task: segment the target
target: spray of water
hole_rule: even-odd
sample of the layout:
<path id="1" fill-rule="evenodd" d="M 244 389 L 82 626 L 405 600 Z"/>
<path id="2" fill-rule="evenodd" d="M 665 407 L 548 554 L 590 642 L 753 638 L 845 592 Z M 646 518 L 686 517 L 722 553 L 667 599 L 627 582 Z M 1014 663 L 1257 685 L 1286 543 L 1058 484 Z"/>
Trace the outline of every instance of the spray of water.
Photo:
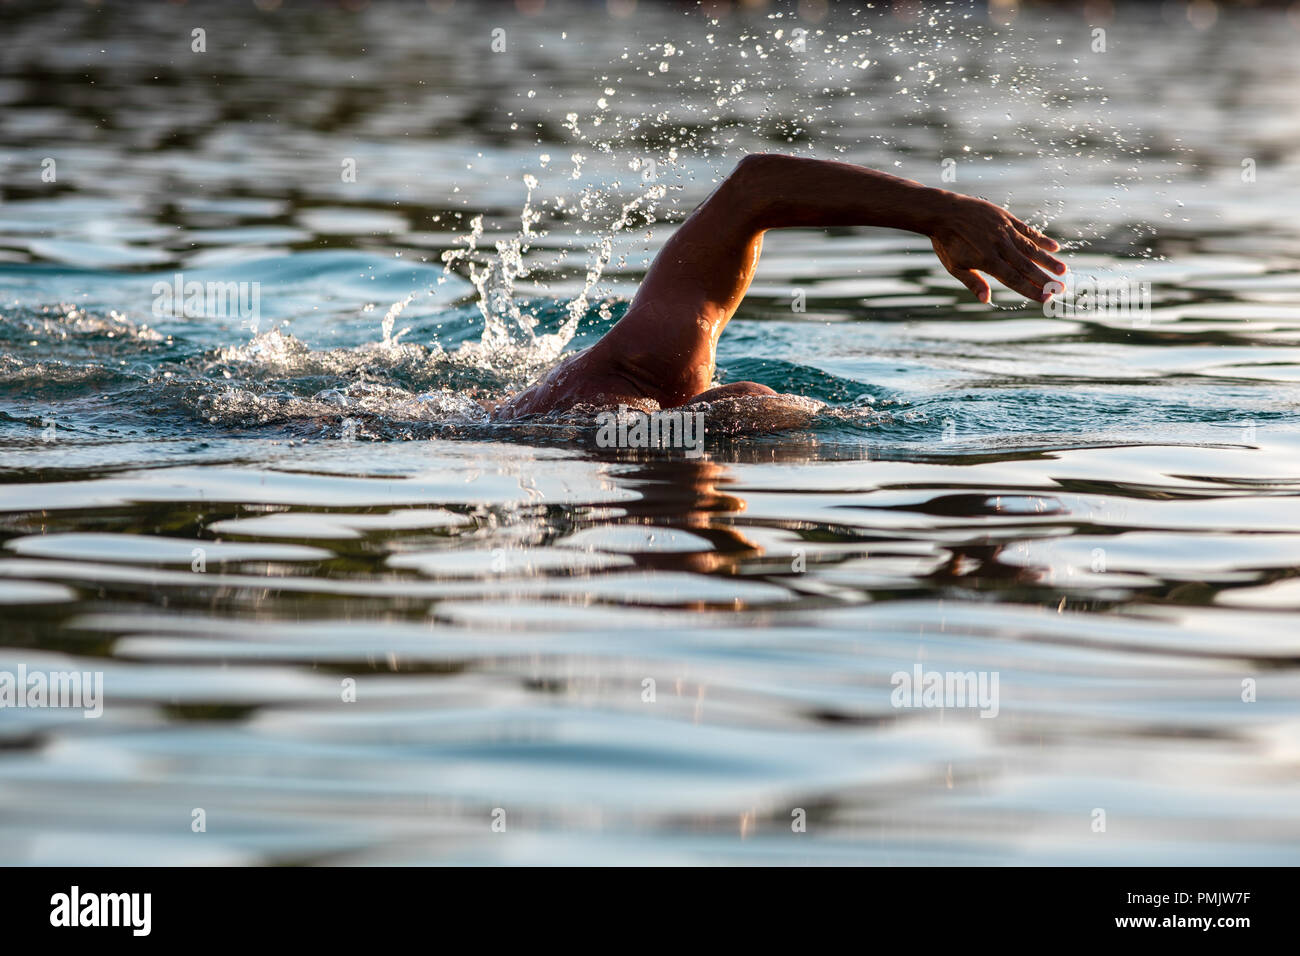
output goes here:
<path id="1" fill-rule="evenodd" d="M 448 352 L 435 342 L 423 347 L 402 344 L 395 323 L 419 292 L 392 303 L 381 322 L 382 341 L 354 350 L 363 361 L 380 353 L 391 363 L 427 362 L 491 372 L 510 387 L 518 387 L 562 356 L 600 292 L 620 232 L 682 213 L 660 208 L 673 189 L 682 193 L 706 161 L 716 179 L 739 154 L 779 142 L 786 152 L 834 154 L 934 183 L 947 156 L 960 171 L 960 188 L 1006 203 L 1019 199 L 995 194 L 996 176 L 983 177 L 1001 163 L 1037 164 L 1046 193 L 1063 192 L 1072 165 L 1087 162 L 1115 168 L 1117 194 L 1143 178 L 1139 139 L 1109 122 L 1101 89 L 1076 57 L 1074 72 L 1060 70 L 1059 39 L 976 20 L 969 11 L 950 6 L 908 15 L 875 13 L 868 7 L 837 11 L 824 25 L 779 11 L 738 24 L 705 18 L 703 27 L 627 50 L 598 77 L 590 111 L 568 111 L 563 124 L 573 148 L 567 170 L 540 153 L 538 169 L 522 176 L 525 197 L 514 236 L 484 247 L 485 215 L 470 218 L 468 231 L 442 257 L 445 273 L 463 273 L 473 285 L 483 326 L 481 336 Z M 564 321 L 553 332 L 540 329 L 537 301 L 520 294 L 524 284 L 547 290 L 534 276 L 537 241 L 548 235 L 547 222 L 565 231 L 586 257 L 582 286 L 567 302 Z M 252 358 L 301 369 L 310 360 L 273 331 L 220 361 Z M 1062 200 L 1040 200 L 1037 215 L 1026 215 L 1044 227 L 1060 212 Z M 873 114 L 882 117 L 881 127 L 866 135 L 860 131 Z M 592 156 L 617 172 L 602 180 Z M 618 169 L 631 171 L 637 186 L 629 190 Z M 351 363 L 337 354 L 332 364 L 341 371 Z"/>

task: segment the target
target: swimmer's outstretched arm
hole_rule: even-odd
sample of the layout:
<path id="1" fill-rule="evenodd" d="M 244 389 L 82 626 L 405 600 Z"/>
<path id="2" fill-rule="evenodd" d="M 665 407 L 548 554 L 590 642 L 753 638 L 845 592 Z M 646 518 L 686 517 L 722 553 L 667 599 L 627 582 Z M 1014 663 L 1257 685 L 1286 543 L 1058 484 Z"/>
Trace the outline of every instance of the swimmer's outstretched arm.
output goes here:
<path id="1" fill-rule="evenodd" d="M 541 381 L 505 404 L 507 412 L 521 414 L 570 406 L 578 401 L 616 401 L 622 396 L 652 398 L 663 407 L 675 407 L 702 396 L 710 398 L 717 340 L 747 291 L 757 267 L 764 232 L 771 228 L 865 225 L 897 228 L 927 235 L 943 266 L 985 303 L 991 293 L 984 272 L 1033 301 L 1047 300 L 1045 270 L 1061 275 L 1067 267 L 1048 253 L 1060 245 L 992 203 L 845 163 L 759 153 L 747 157 L 683 223 L 659 252 L 624 317 L 595 346 L 563 363 Z M 764 387 L 743 382 L 723 394 L 772 393 Z"/>

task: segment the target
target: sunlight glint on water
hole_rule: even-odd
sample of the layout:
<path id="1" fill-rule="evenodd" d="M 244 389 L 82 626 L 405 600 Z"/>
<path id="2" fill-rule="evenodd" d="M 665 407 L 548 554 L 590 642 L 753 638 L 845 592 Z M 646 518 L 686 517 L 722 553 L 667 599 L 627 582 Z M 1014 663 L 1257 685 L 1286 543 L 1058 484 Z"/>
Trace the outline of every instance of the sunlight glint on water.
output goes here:
<path id="1" fill-rule="evenodd" d="M 955 4 L 908 21 L 883 10 L 838 11 L 814 24 L 776 7 L 717 19 L 645 3 L 625 22 L 551 3 L 537 20 L 502 16 L 512 52 L 492 56 L 482 15 L 377 4 L 359 13 L 213 7 L 210 33 L 250 37 L 248 45 L 212 44 L 202 71 L 171 50 L 193 24 L 185 8 L 0 12 L 0 479 L 0 666 L 104 671 L 104 716 L 34 708 L 0 712 L 2 862 L 1294 863 L 1298 860 L 1300 400 L 1300 120 L 1294 22 L 1274 10 L 1224 14 L 1210 34 L 1142 9 L 1108 23 L 1105 53 L 1083 16 L 1022 11 L 1009 27 Z M 1085 314 L 1051 318 L 999 294 L 992 310 L 969 301 L 918 237 L 872 230 L 769 233 L 757 282 L 718 350 L 721 381 L 753 379 L 820 403 L 800 425 L 711 419 L 704 460 L 597 448 L 586 413 L 509 426 L 491 424 L 477 399 L 500 398 L 619 319 L 652 253 L 742 154 L 760 148 L 844 159 L 1003 202 L 1065 241 L 1074 274 L 1151 283 L 1148 321 Z M 893 676 L 923 670 L 998 674 L 999 713 L 895 706 Z M 184 279 L 258 284 L 261 316 L 157 312 L 153 288 Z M 108 119 L 96 125 L 83 107 L 91 79 Z M 39 180 L 45 156 L 58 160 L 57 184 Z M 191 833 L 193 807 L 221 825 Z M 489 830 L 496 807 L 508 810 L 508 834 Z"/>

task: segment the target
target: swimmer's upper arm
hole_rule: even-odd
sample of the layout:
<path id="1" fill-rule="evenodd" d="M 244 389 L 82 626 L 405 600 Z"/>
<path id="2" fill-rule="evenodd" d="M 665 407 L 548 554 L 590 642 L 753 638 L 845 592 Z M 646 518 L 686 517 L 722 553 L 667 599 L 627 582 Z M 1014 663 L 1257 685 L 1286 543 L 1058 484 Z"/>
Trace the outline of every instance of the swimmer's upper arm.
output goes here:
<path id="1" fill-rule="evenodd" d="M 621 322 L 599 343 L 610 350 L 609 360 L 625 366 L 628 376 L 642 380 L 637 383 L 661 391 L 663 404 L 679 404 L 711 385 L 716 340 L 742 301 L 756 270 L 762 243 L 761 211 L 753 192 L 744 187 L 751 164 L 746 159 L 682 223 L 657 254 Z"/>

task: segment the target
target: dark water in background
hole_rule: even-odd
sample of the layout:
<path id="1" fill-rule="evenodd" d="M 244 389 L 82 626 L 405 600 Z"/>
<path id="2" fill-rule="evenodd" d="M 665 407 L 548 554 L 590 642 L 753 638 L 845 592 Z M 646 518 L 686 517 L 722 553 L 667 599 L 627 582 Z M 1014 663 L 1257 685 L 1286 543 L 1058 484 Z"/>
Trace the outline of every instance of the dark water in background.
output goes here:
<path id="1" fill-rule="evenodd" d="M 69 710 L 0 710 L 0 857 L 5 862 L 453 862 L 1294 863 L 1299 859 L 1300 439 L 1295 345 L 1300 333 L 1300 28 L 1279 11 L 1229 12 L 1197 29 L 1175 7 L 1120 12 L 1100 54 L 1082 15 L 1023 13 L 1006 29 L 959 5 L 914 19 L 835 9 L 796 53 L 775 7 L 710 22 L 690 10 L 642 4 L 632 20 L 556 3 L 531 20 L 495 6 L 378 5 L 355 13 L 210 5 L 4 5 L 0 21 L 0 669 L 103 670 L 107 703 L 98 721 Z M 507 430 L 486 424 L 473 397 L 500 396 L 616 320 L 654 248 L 736 157 L 756 148 L 847 158 L 934 184 L 954 156 L 958 188 L 1005 203 L 1067 243 L 1074 272 L 1151 282 L 1150 321 L 978 306 L 940 269 L 923 239 L 870 229 L 770 234 L 757 283 L 718 350 L 722 380 L 753 379 L 829 403 L 805 429 L 709 435 L 707 457 L 603 451 L 573 421 Z M 891 706 L 891 674 L 916 667 L 999 675 L 999 714 Z M 158 315 L 153 284 L 184 279 L 257 283 L 259 315 Z M 481 213 L 480 292 L 457 251 Z M 530 173 L 539 234 L 514 256 Z M 207 833 L 190 832 L 194 807 L 207 811 Z M 628 229 L 608 229 L 638 196 Z"/>

